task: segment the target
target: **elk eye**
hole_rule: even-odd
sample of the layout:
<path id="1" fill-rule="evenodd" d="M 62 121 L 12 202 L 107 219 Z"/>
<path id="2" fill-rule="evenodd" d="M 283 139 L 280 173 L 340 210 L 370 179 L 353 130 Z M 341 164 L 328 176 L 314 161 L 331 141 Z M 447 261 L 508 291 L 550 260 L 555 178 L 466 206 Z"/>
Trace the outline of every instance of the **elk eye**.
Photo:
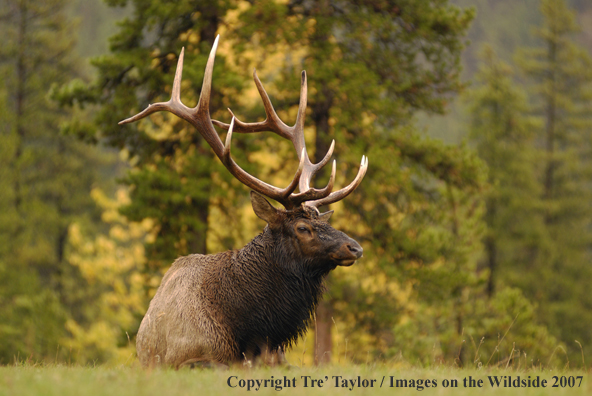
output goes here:
<path id="1" fill-rule="evenodd" d="M 297 230 L 302 233 L 310 233 L 309 229 L 308 228 L 303 226 L 299 226 L 298 228 L 297 226 Z"/>

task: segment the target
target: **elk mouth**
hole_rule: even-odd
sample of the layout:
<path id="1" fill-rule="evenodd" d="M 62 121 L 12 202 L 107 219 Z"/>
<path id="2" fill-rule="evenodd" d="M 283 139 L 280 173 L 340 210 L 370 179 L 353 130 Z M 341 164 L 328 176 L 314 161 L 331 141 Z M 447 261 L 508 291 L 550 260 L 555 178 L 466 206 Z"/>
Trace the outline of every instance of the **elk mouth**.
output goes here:
<path id="1" fill-rule="evenodd" d="M 337 264 L 335 265 L 341 266 L 348 267 L 354 264 L 357 259 L 360 258 L 355 255 L 350 254 L 346 255 L 340 254 L 340 250 L 330 255 L 330 258 Z"/>
<path id="2" fill-rule="evenodd" d="M 335 261 L 339 266 L 343 266 L 347 267 L 353 265 L 357 259 L 361 258 L 363 254 L 363 250 L 361 246 L 355 241 L 351 240 L 352 242 L 344 244 L 335 252 L 330 255 L 331 259 Z"/>
<path id="3" fill-rule="evenodd" d="M 357 259 L 346 259 L 344 260 L 340 260 L 338 261 L 338 265 L 341 266 L 348 267 L 354 264 L 356 260 Z"/>

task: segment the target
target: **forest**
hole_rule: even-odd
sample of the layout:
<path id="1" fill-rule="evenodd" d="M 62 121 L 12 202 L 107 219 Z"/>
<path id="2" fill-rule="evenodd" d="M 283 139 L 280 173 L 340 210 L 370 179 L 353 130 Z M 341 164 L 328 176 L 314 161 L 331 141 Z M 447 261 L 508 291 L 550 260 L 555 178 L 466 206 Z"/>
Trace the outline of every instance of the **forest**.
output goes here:
<path id="1" fill-rule="evenodd" d="M 319 162 L 335 138 L 336 189 L 347 185 L 356 175 L 363 154 L 370 160 L 366 177 L 353 194 L 321 211 L 335 210 L 330 224 L 359 241 L 365 253 L 353 266 L 332 271 L 308 332 L 287 355 L 295 365 L 376 361 L 429 367 L 440 364 L 474 368 L 489 365 L 547 367 L 589 367 L 592 361 L 592 293 L 586 288 L 592 276 L 592 4 L 585 0 L 317 0 L 179 0 L 0 0 L 0 244 L 0 366 L 23 362 L 61 362 L 79 365 L 135 364 L 135 340 L 139 325 L 167 269 L 177 257 L 240 248 L 263 230 L 265 223 L 254 215 L 247 187 L 231 176 L 196 129 L 167 113 L 156 113 L 138 123 L 117 124 L 153 103 L 170 98 L 178 57 L 184 47 L 183 102 L 193 107 L 199 99 L 206 61 L 216 36 L 220 35 L 210 107 L 211 117 L 229 124 L 232 111 L 240 120 L 263 121 L 265 112 L 251 73 L 255 68 L 281 118 L 291 125 L 297 117 L 301 70 L 307 70 L 308 100 L 304 132 L 311 160 Z M 233 136 L 233 158 L 249 173 L 275 186 L 287 185 L 299 165 L 290 143 L 269 132 Z M 325 187 L 330 170 L 322 170 L 312 184 Z"/>

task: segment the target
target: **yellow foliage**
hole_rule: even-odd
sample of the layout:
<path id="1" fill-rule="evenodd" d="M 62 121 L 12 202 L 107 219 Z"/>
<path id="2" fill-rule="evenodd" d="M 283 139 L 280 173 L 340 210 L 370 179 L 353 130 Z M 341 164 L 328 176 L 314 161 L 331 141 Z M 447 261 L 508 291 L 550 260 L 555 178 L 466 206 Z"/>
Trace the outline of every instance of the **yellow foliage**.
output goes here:
<path id="1" fill-rule="evenodd" d="M 88 302 L 87 318 L 83 324 L 71 318 L 65 325 L 71 336 L 63 340 L 62 344 L 71 351 L 71 358 L 80 363 L 100 361 L 113 364 L 122 364 L 132 361 L 131 357 L 135 356 L 135 349 L 133 343 L 129 342 L 122 346 L 122 338 L 134 330 L 137 325 L 137 317 L 145 311 L 144 278 L 140 272 L 145 261 L 143 244 L 153 226 L 149 220 L 138 223 L 129 222 L 118 212 L 118 208 L 129 201 L 126 190 L 118 190 L 115 200 L 108 198 L 100 189 L 93 189 L 91 196 L 103 211 L 102 219 L 109 227 L 108 233 L 91 237 L 84 234 L 80 224 L 75 223 L 70 226 L 69 233 L 70 248 L 68 258 L 69 263 L 78 268 L 82 277 L 87 283 L 87 293 L 95 299 Z"/>

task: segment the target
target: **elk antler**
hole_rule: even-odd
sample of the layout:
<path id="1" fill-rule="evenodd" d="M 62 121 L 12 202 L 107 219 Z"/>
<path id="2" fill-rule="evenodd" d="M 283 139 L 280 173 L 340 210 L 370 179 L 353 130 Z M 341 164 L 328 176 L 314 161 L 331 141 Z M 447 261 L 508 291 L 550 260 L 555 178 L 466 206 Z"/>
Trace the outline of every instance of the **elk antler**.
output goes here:
<path id="1" fill-rule="evenodd" d="M 334 160 L 330 180 L 325 188 L 317 189 L 309 187 L 311 179 L 329 160 L 333 152 L 334 140 L 325 156 L 317 165 L 311 162 L 306 150 L 303 131 L 307 97 L 306 72 L 302 72 L 300 103 L 296 122 L 294 126 L 288 127 L 277 115 L 266 92 L 255 72 L 254 79 L 264 104 L 267 117 L 265 121 L 256 123 L 244 123 L 234 117 L 229 125 L 216 120 L 212 120 L 209 111 L 211 84 L 215 55 L 219 39 L 219 35 L 215 41 L 207 62 L 200 98 L 196 107 L 192 109 L 184 105 L 180 99 L 180 91 L 184 54 L 184 48 L 180 53 L 170 101 L 150 104 L 146 109 L 134 116 L 124 120 L 118 124 L 124 124 L 136 121 L 158 111 L 167 111 L 185 120 L 195 127 L 212 148 L 217 156 L 234 177 L 250 188 L 281 203 L 287 209 L 291 209 L 303 203 L 315 207 L 336 202 L 346 197 L 359 185 L 365 174 L 368 166 L 367 156 L 363 156 L 358 174 L 351 184 L 340 190 L 332 192 L 336 169 Z M 271 131 L 292 142 L 298 154 L 299 166 L 291 183 L 284 189 L 273 186 L 254 177 L 238 166 L 230 155 L 232 132 L 245 133 L 260 132 Z M 224 145 L 214 128 L 214 124 L 228 131 Z M 294 193 L 297 186 L 300 192 Z"/>

